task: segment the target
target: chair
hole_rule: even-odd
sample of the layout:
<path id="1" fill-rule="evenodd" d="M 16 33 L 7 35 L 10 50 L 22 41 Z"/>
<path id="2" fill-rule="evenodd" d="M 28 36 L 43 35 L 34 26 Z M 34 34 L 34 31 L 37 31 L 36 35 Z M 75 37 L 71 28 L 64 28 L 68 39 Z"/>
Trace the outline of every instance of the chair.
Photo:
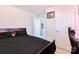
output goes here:
<path id="1" fill-rule="evenodd" d="M 53 42 L 48 44 L 44 49 L 40 51 L 40 54 L 54 54 L 56 50 L 55 39 Z"/>
<path id="2" fill-rule="evenodd" d="M 71 32 L 72 30 L 69 26 L 68 31 L 68 33 L 71 45 L 71 54 L 78 54 L 78 47 L 77 42 Z"/>

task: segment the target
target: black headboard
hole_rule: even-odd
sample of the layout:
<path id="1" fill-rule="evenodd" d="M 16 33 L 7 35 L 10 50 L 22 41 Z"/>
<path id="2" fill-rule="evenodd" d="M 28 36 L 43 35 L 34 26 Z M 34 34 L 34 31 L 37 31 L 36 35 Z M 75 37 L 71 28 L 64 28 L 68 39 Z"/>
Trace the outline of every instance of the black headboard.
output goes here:
<path id="1" fill-rule="evenodd" d="M 15 30 L 16 35 L 14 36 L 26 35 L 27 35 L 27 33 L 26 28 L 0 28 L 0 38 L 12 37 L 12 32 L 14 32 Z"/>
<path id="2" fill-rule="evenodd" d="M 15 28 L 14 31 L 16 32 L 16 36 L 25 35 L 27 35 L 26 28 Z"/>

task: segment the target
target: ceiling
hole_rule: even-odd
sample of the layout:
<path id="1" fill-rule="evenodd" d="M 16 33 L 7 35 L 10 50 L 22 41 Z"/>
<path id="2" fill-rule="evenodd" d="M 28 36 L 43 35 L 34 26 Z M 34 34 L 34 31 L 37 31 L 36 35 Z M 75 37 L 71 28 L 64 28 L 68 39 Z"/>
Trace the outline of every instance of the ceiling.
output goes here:
<path id="1" fill-rule="evenodd" d="M 21 9 L 22 9 L 31 13 L 37 16 L 38 16 L 43 13 L 45 13 L 45 11 L 46 9 L 51 7 L 52 6 L 54 5 L 15 5 L 13 6 Z"/>

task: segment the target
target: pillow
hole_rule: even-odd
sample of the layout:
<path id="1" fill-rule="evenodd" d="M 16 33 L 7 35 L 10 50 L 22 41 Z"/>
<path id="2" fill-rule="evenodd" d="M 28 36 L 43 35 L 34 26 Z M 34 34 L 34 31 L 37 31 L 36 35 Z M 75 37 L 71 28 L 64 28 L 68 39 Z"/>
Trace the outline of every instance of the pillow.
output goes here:
<path id="1" fill-rule="evenodd" d="M 16 32 L 14 30 L 11 35 L 14 36 L 16 36 Z"/>

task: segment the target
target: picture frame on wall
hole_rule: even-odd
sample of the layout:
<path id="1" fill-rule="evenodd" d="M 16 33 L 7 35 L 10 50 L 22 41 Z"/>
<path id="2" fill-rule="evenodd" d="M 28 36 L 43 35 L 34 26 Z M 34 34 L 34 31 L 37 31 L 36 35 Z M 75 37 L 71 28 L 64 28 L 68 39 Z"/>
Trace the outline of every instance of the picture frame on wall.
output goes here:
<path id="1" fill-rule="evenodd" d="M 52 12 L 48 12 L 47 15 L 47 19 L 54 18 L 55 18 L 55 11 L 50 11 Z"/>

